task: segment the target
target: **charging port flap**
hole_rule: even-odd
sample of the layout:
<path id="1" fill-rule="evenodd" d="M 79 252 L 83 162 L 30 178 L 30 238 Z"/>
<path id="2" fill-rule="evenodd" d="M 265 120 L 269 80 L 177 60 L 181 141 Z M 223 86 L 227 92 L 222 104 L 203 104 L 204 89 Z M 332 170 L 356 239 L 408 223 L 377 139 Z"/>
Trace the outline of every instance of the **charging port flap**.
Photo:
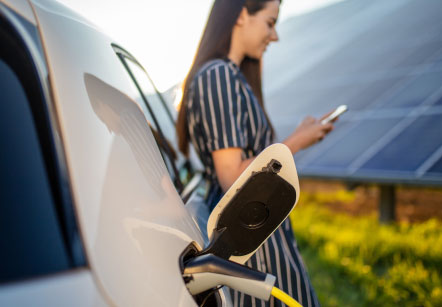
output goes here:
<path id="1" fill-rule="evenodd" d="M 255 159 L 236 181 L 216 206 L 209 218 L 207 231 L 211 242 L 200 254 L 213 254 L 219 257 L 244 264 L 250 257 L 280 225 L 288 216 L 296 204 L 299 197 L 299 183 L 295 164 L 290 150 L 284 144 L 275 144 L 268 147 L 259 155 Z"/>

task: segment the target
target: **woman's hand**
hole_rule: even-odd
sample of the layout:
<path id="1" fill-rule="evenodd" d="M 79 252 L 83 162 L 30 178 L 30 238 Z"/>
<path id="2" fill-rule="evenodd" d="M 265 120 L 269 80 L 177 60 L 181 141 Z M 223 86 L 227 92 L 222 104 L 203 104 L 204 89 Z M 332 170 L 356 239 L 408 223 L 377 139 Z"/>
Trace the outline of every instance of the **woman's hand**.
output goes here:
<path id="1" fill-rule="evenodd" d="M 314 118 L 310 116 L 306 117 L 290 136 L 286 139 L 283 143 L 289 147 L 293 154 L 314 144 L 322 140 L 329 132 L 333 130 L 333 123 L 321 124 L 321 120 L 327 117 L 332 111 L 323 116 L 319 120 Z"/>

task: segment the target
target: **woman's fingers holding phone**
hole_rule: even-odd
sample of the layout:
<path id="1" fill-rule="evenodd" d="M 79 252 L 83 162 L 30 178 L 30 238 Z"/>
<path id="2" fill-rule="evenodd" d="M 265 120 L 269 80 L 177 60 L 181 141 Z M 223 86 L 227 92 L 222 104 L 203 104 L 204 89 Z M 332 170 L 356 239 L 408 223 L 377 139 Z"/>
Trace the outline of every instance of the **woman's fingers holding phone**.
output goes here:
<path id="1" fill-rule="evenodd" d="M 323 131 L 327 134 L 333 130 L 334 128 L 333 122 L 337 119 L 334 120 L 325 124 L 323 124 L 320 122 L 319 122 L 322 127 Z"/>
<path id="2" fill-rule="evenodd" d="M 334 110 L 328 113 L 321 118 L 321 122 L 322 124 L 333 123 L 338 119 L 340 115 L 347 111 L 348 109 L 347 105 L 340 105 Z"/>
<path id="3" fill-rule="evenodd" d="M 321 121 L 325 119 L 331 115 L 335 110 L 335 109 L 332 110 L 323 115 L 320 119 L 320 121 Z"/>
<path id="4" fill-rule="evenodd" d="M 323 124 L 318 120 L 314 118 L 309 116 L 304 119 L 301 123 L 295 130 L 284 142 L 287 145 L 291 148 L 293 153 L 306 148 L 322 140 L 329 132 L 333 130 L 333 124 L 329 123 Z"/>
<path id="5" fill-rule="evenodd" d="M 337 110 L 335 109 L 334 109 L 324 115 L 320 118 L 320 122 L 324 124 L 329 123 L 333 123 L 337 121 L 339 117 L 340 116 L 338 116 L 331 118 L 331 115 Z"/>

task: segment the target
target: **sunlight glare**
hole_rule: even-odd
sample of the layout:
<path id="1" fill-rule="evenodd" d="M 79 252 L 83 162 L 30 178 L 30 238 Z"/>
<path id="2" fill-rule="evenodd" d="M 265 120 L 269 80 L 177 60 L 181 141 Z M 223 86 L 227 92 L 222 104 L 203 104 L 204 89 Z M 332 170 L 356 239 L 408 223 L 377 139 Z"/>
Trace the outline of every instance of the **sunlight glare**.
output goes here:
<path id="1" fill-rule="evenodd" d="M 174 0 L 162 0 L 158 1 L 148 0 L 141 1 L 137 0 L 57 0 L 73 9 L 100 27 L 118 43 L 136 57 L 150 75 L 160 91 L 165 91 L 182 82 L 189 70 L 212 4 L 214 0 L 192 0 L 188 1 Z M 281 13 L 279 23 L 290 17 L 340 0 L 287 0 L 282 2 Z"/>
<path id="2" fill-rule="evenodd" d="M 183 90 L 181 85 L 179 86 L 177 86 L 175 91 L 175 95 L 174 104 L 173 102 L 174 108 L 178 111 L 179 111 L 181 103 L 181 101 L 183 97 Z"/>

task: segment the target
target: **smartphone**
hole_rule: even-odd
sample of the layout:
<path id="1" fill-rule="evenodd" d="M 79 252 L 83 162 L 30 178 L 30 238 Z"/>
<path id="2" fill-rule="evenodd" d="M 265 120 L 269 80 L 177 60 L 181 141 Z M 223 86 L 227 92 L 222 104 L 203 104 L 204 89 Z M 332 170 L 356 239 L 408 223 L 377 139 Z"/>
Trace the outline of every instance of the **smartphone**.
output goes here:
<path id="1" fill-rule="evenodd" d="M 321 121 L 321 124 L 326 124 L 332 121 L 337 118 L 337 117 L 341 115 L 348 110 L 348 109 L 347 105 L 341 105 L 337 107 L 331 114 Z"/>

